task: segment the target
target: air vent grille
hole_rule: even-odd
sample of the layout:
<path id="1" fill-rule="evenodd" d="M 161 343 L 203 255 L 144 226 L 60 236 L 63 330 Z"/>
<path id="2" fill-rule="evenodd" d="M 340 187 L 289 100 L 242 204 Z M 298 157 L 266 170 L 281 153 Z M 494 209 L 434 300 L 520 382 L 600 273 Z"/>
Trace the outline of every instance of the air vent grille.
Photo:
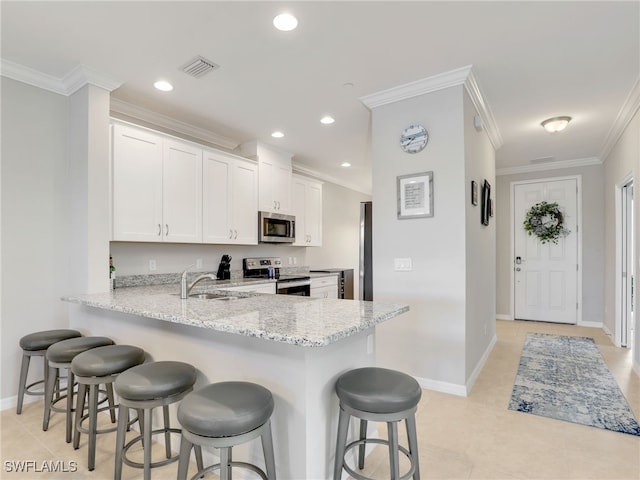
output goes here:
<path id="1" fill-rule="evenodd" d="M 209 72 L 219 68 L 218 65 L 198 55 L 197 57 L 188 62 L 181 68 L 183 72 L 196 78 L 200 78 L 201 77 Z"/>

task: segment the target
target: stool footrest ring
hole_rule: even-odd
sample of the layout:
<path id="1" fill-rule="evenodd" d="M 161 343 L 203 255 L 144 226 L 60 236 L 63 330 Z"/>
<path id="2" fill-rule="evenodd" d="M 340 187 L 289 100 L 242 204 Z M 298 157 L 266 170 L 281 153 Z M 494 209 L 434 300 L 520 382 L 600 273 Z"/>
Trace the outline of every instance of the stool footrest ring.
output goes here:
<path id="1" fill-rule="evenodd" d="M 416 469 L 415 461 L 408 449 L 401 445 L 398 445 L 398 449 L 407 457 L 410 462 L 410 468 L 408 472 L 401 476 L 398 480 L 406 480 L 412 477 Z M 362 444 L 372 443 L 385 445 L 389 446 L 389 440 L 366 438 L 362 439 L 356 440 L 348 444 L 345 448 L 345 455 L 352 448 Z M 364 476 L 354 471 L 343 458 L 343 468 L 353 477 L 358 480 L 376 480 Z"/>
<path id="2" fill-rule="evenodd" d="M 76 428 L 80 432 L 85 434 L 89 434 L 89 429 L 82 426 L 82 423 L 89 418 L 89 414 L 84 414 Z M 96 429 L 96 434 L 100 434 L 113 432 L 117 430 L 117 421 L 115 426 L 104 429 Z M 111 410 L 111 407 L 107 406 L 96 410 L 96 413 L 98 413 Z M 137 415 L 133 420 L 129 420 L 127 424 L 129 427 L 138 421 Z M 114 409 L 117 409 L 118 405 L 114 405 Z"/>
<path id="3" fill-rule="evenodd" d="M 143 441 L 143 435 L 138 435 L 127 443 L 124 447 L 122 453 L 123 462 L 130 467 L 139 468 L 144 468 L 144 463 L 136 462 L 127 458 L 127 452 L 131 446 L 132 446 L 136 443 Z M 160 467 L 174 462 L 179 459 L 179 453 L 170 458 L 160 461 L 153 462 L 150 464 L 150 468 Z M 168 429 L 157 429 L 152 431 L 150 435 L 163 434 L 166 432 L 181 434 L 181 430 L 177 428 L 170 428 Z"/>

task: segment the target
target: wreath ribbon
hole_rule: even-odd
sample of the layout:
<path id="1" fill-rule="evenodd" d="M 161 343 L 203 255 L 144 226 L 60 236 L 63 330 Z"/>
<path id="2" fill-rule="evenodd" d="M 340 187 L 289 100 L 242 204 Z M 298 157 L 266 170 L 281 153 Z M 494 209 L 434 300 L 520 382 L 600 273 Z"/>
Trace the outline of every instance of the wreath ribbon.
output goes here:
<path id="1" fill-rule="evenodd" d="M 557 244 L 560 237 L 568 235 L 571 231 L 563 226 L 564 218 L 562 212 L 560 211 L 557 203 L 550 203 L 543 201 L 532 206 L 526 215 L 525 221 L 523 222 L 524 228 L 529 236 L 533 235 L 537 236 L 543 244 L 550 242 Z"/>

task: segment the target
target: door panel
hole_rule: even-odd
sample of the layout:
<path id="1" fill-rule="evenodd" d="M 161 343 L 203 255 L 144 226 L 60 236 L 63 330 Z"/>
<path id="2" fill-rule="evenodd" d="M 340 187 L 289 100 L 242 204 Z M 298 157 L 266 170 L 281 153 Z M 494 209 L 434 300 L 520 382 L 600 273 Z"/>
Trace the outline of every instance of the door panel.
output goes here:
<path id="1" fill-rule="evenodd" d="M 544 321 L 577 324 L 578 280 L 578 268 L 577 179 L 562 180 L 519 184 L 514 185 L 514 255 L 521 258 L 521 264 L 514 262 L 515 296 L 515 319 Z M 564 216 L 564 226 L 571 231 L 566 237 L 559 238 L 557 244 L 551 243 L 542 244 L 536 236 L 529 236 L 522 227 L 527 212 L 532 205 L 542 201 L 557 202 Z"/>

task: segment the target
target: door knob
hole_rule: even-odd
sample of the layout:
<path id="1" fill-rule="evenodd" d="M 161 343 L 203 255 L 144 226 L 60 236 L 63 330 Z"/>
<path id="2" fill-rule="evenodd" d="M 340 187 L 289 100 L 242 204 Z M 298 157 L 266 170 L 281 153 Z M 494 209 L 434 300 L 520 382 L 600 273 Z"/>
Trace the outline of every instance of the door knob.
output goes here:
<path id="1" fill-rule="evenodd" d="M 521 268 L 519 267 L 518 266 L 515 270 L 519 272 L 520 270 L 521 272 Z"/>

